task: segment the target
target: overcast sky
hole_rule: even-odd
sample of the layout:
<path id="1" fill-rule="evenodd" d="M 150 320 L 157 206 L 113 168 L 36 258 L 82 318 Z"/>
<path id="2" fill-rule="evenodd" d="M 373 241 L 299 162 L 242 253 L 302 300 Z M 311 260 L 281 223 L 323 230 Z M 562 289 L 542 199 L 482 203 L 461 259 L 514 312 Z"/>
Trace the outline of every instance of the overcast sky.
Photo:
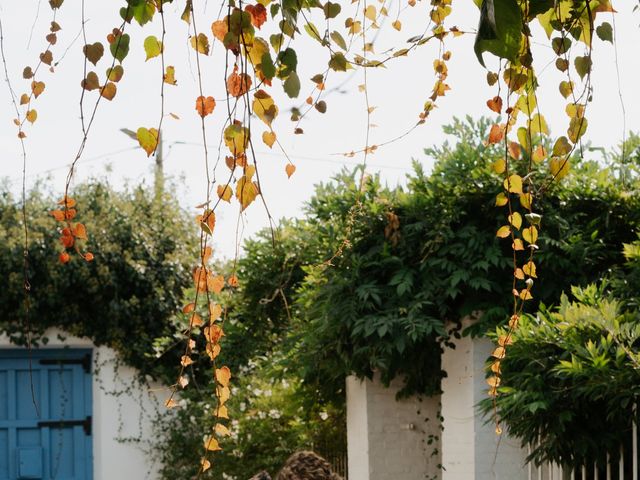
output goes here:
<path id="1" fill-rule="evenodd" d="M 273 94 L 281 110 L 273 128 L 298 170 L 287 180 L 284 155 L 265 146 L 256 138 L 257 152 L 264 195 L 274 218 L 297 216 L 317 182 L 327 180 L 344 166 L 354 167 L 362 157 L 348 158 L 335 154 L 363 148 L 366 131 L 365 96 L 357 90 L 363 82 L 363 72 L 331 74 L 327 83 L 328 91 L 340 86 L 325 98 L 328 108 L 324 115 L 315 111 L 303 121 L 304 135 L 294 135 L 287 109 L 301 102 L 293 102 L 282 93 L 282 87 L 274 82 Z M 113 185 L 153 183 L 152 160 L 118 129 L 122 128 L 155 127 L 159 119 L 160 58 L 144 62 L 143 41 L 147 35 L 160 35 L 161 25 L 155 22 L 142 28 L 135 24 L 126 27 L 131 36 L 131 52 L 123 64 L 125 73 L 113 102 L 102 101 L 77 173 L 77 181 L 96 175 L 107 176 Z M 48 178 L 51 189 L 62 193 L 69 163 L 73 160 L 82 137 L 79 113 L 80 83 L 83 77 L 82 37 L 75 39 L 80 30 L 79 0 L 66 0 L 56 20 L 63 26 L 53 50 L 54 63 L 70 47 L 53 74 L 44 70 L 38 79 L 46 83 L 45 93 L 33 103 L 39 114 L 35 126 L 27 128 L 28 182 L 30 186 L 39 178 Z M 167 10 L 166 64 L 175 66 L 178 87 L 165 86 L 165 112 L 175 113 L 181 120 L 166 117 L 164 122 L 165 170 L 168 175 L 184 180 L 176 194 L 177 201 L 195 214 L 195 206 L 204 200 L 206 187 L 199 119 L 194 109 L 197 90 L 194 53 L 188 43 L 189 32 L 186 24 L 179 19 L 183 2 L 177 2 Z M 615 19 L 616 35 L 621 39 L 617 49 L 619 80 L 616 69 L 616 52 L 610 43 L 595 42 L 593 81 L 594 95 L 586 138 L 596 146 L 611 147 L 621 142 L 625 121 L 627 130 L 640 130 L 638 47 L 640 43 L 640 15 L 632 12 L 634 2 L 617 2 Z M 450 122 L 454 116 L 491 114 L 484 102 L 496 93 L 483 80 L 486 72 L 473 56 L 473 35 L 466 35 L 446 42 L 453 55 L 449 66 L 451 91 L 438 101 L 439 107 L 424 125 L 405 138 L 379 150 L 368 158 L 369 170 L 380 174 L 389 185 L 402 184 L 414 158 L 429 168 L 432 161 L 423 154 L 423 147 L 443 142 L 442 125 Z M 379 144 L 406 131 L 413 124 L 434 83 L 432 66 L 436 44 L 422 46 L 409 56 L 389 62 L 389 69 L 368 69 L 369 103 L 377 107 L 372 115 L 371 144 Z M 22 77 L 22 68 L 35 65 L 45 46 L 51 14 L 47 0 L 0 1 L 10 80 L 18 96 L 30 87 Z M 538 74 L 543 86 L 539 103 L 553 133 L 563 133 L 567 127 L 564 103 L 557 86 L 561 78 L 553 65 L 554 55 L 548 46 L 536 46 Z M 0 178 L 8 178 L 15 189 L 21 181 L 21 157 L 8 90 L 2 81 L 0 131 Z M 389 26 L 400 6 L 392 0 L 389 9 L 393 14 L 376 36 L 375 52 L 381 52 L 421 32 L 428 18 L 428 2 L 423 0 L 414 7 L 401 7 L 402 32 L 397 32 Z M 120 24 L 114 1 L 86 3 L 87 41 L 105 43 L 106 34 Z M 326 53 L 304 34 L 297 46 L 303 101 L 313 85 L 308 78 L 324 69 Z M 224 99 L 224 51 L 218 43 L 203 63 L 204 94 Z M 232 257 L 239 206 L 235 203 L 220 210 L 214 245 L 218 255 Z M 457 0 L 449 25 L 456 25 L 462 30 L 475 31 L 479 12 L 471 0 Z M 205 119 L 213 162 L 226 112 L 222 100 L 213 114 Z M 245 237 L 268 224 L 265 210 L 256 202 L 242 218 Z M 218 18 L 219 3 L 209 2 L 198 15 L 199 30 L 211 36 L 210 23 Z M 102 78 L 111 61 L 108 51 L 94 69 Z M 94 106 L 97 90 L 86 94 L 86 109 Z M 619 91 L 627 110 L 623 117 Z M 610 14 L 600 14 L 602 20 L 612 21 Z M 222 164 L 219 175 L 227 168 Z"/>

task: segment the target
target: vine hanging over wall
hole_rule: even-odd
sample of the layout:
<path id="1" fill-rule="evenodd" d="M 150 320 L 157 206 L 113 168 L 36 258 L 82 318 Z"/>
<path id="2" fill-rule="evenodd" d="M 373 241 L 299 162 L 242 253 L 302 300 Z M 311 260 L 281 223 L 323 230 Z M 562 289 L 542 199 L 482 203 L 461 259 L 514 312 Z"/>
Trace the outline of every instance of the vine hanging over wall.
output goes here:
<path id="1" fill-rule="evenodd" d="M 357 69 L 363 70 L 368 132 L 372 110 L 367 93 L 367 72 L 387 67 L 426 44 L 437 44 L 437 54 L 433 61 L 434 81 L 429 97 L 404 135 L 372 145 L 367 134 L 365 144 L 346 155 L 362 154 L 364 158 L 424 124 L 440 99 L 449 91 L 447 63 L 453 54 L 448 40 L 467 33 L 448 23 L 452 9 L 452 0 L 432 0 L 428 5 L 409 0 L 390 24 L 390 28 L 402 31 L 401 12 L 427 8 L 429 17 L 422 31 L 408 39 L 408 43 L 377 54 L 374 49 L 374 32 L 386 25 L 391 9 L 391 0 L 342 2 L 311 0 L 259 0 L 255 3 L 230 0 L 215 18 L 195 7 L 193 0 L 127 0 L 118 10 L 122 22 L 106 34 L 106 41 L 87 42 L 84 0 L 81 4 L 84 64 L 80 87 L 81 140 L 69 171 L 59 205 L 50 212 L 58 222 L 61 247 L 58 258 L 64 265 L 79 257 L 90 262 L 96 253 L 89 248 L 92 232 L 75 218 L 84 209 L 71 195 L 76 165 L 82 156 L 101 103 L 117 100 L 118 86 L 125 73 L 124 63 L 134 43 L 128 28 L 133 21 L 142 27 L 159 22 L 162 35 L 148 35 L 142 43 L 146 61 L 159 62 L 157 81 L 161 85 L 159 115 L 136 130 L 136 138 L 148 157 L 157 153 L 165 111 L 165 88 L 177 88 L 177 72 L 172 60 L 165 58 L 167 15 L 177 11 L 190 30 L 187 41 L 195 55 L 196 90 L 193 95 L 193 114 L 199 116 L 203 147 L 202 156 L 206 194 L 195 222 L 200 226 L 199 263 L 193 267 L 194 298 L 181 309 L 189 324 L 178 376 L 166 406 L 174 406 L 174 394 L 189 383 L 184 371 L 194 362 L 198 337 L 206 341 L 204 352 L 212 362 L 212 375 L 216 379 L 217 415 L 221 420 L 204 442 L 206 452 L 221 449 L 217 439 L 228 435 L 226 403 L 230 395 L 231 369 L 216 364 L 224 334 L 225 309 L 219 297 L 224 289 L 234 290 L 242 281 L 233 272 L 226 278 L 211 267 L 212 240 L 216 232 L 216 215 L 221 208 L 235 208 L 239 216 L 258 201 L 271 217 L 263 193 L 268 188 L 260 174 L 256 142 L 280 149 L 285 157 L 284 174 L 291 178 L 297 167 L 283 147 L 273 123 L 281 112 L 273 94 L 274 84 L 280 84 L 288 97 L 295 100 L 307 87 L 306 107 L 292 108 L 293 134 L 304 134 L 303 121 L 310 113 L 324 114 L 328 107 L 323 95 L 335 74 Z M 612 43 L 615 31 L 611 23 L 600 21 L 600 13 L 615 13 L 611 0 L 478 0 L 479 20 L 474 49 L 482 66 L 488 53 L 500 58 L 498 72 L 488 72 L 486 80 L 497 92 L 487 103 L 489 110 L 506 116 L 492 126 L 486 143 L 500 145 L 503 154 L 493 164 L 494 171 L 503 176 L 504 191 L 496 196 L 495 205 L 506 208 L 505 222 L 496 235 L 511 241 L 513 306 L 507 333 L 499 339 L 489 383 L 489 394 L 496 396 L 501 379 L 500 365 L 524 307 L 535 295 L 537 241 L 544 222 L 536 206 L 551 184 L 567 175 L 572 157 L 589 127 L 586 114 L 592 93 L 591 78 L 592 54 L 595 38 Z M 16 112 L 17 136 L 22 144 L 24 165 L 28 162 L 24 145 L 29 126 L 37 121 L 36 100 L 48 91 L 41 75 L 46 66 L 54 72 L 54 47 L 58 41 L 64 0 L 49 0 L 52 15 L 44 49 L 34 67 L 24 67 L 25 93 L 18 96 L 15 82 L 6 73 Z M 557 55 L 555 67 L 567 77 L 559 85 L 568 117 L 567 134 L 552 140 L 537 97 L 540 67 L 533 55 L 534 24 L 540 24 L 547 38 L 534 38 L 550 46 Z M 320 46 L 325 55 L 314 57 L 319 73 L 303 84 L 297 64 L 308 59 L 296 50 L 298 39 L 305 34 Z M 27 318 L 30 287 L 27 216 L 24 212 L 24 284 Z M 220 136 L 226 152 L 212 163 L 206 143 L 213 127 Z M 221 45 L 225 68 L 210 72 L 203 64 L 204 57 L 213 56 L 216 44 Z M 225 98 L 215 99 L 208 90 L 212 77 L 224 83 Z M 223 125 L 210 125 L 210 115 L 221 107 L 227 111 Z M 99 75 L 97 66 L 104 57 L 105 75 Z M 201 472 L 210 467 L 210 461 L 203 455 Z M 167 11 L 169 4 L 181 4 L 178 10 Z M 93 98 L 93 106 L 85 110 L 85 100 Z"/>

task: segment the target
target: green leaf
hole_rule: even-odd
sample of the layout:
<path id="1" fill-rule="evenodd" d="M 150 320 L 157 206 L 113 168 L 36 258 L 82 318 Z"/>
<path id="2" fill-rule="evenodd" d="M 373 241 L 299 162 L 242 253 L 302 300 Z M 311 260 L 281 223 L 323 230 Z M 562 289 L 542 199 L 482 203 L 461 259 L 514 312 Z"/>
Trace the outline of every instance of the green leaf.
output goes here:
<path id="1" fill-rule="evenodd" d="M 596 33 L 599 38 L 604 41 L 608 41 L 613 43 L 613 30 L 611 24 L 607 22 L 605 22 L 596 28 Z"/>
<path id="2" fill-rule="evenodd" d="M 520 50 L 522 21 L 521 10 L 517 0 L 483 0 L 481 8 L 479 25 L 474 46 L 474 50 L 481 65 L 485 66 L 482 53 L 489 52 L 501 58 L 515 60 Z"/>
<path id="3" fill-rule="evenodd" d="M 290 98 L 294 98 L 298 96 L 301 88 L 300 79 L 295 71 L 290 73 L 286 80 L 284 81 L 283 86 L 284 90 Z"/>
<path id="4" fill-rule="evenodd" d="M 110 45 L 110 50 L 113 57 L 121 63 L 128 54 L 129 52 L 130 36 L 125 33 L 118 36 Z"/>
<path id="5" fill-rule="evenodd" d="M 337 31 L 333 31 L 330 35 L 331 39 L 341 48 L 346 51 L 347 50 L 347 46 L 345 41 L 341 34 Z"/>
<path id="6" fill-rule="evenodd" d="M 130 7 L 133 13 L 133 17 L 141 26 L 147 23 L 152 20 L 156 10 L 154 3 L 145 1 L 140 4 L 136 6 Z"/>
<path id="7" fill-rule="evenodd" d="M 344 55 L 340 52 L 335 52 L 332 56 L 329 62 L 329 67 L 336 71 L 347 71 L 347 61 Z"/>
<path id="8" fill-rule="evenodd" d="M 297 54 L 292 48 L 288 48 L 283 51 L 279 53 L 277 58 L 280 63 L 280 70 L 278 73 L 278 78 L 285 78 L 297 70 Z"/>
<path id="9" fill-rule="evenodd" d="M 334 18 L 338 16 L 341 10 L 341 8 L 340 4 L 328 1 L 324 6 L 323 8 L 325 15 L 326 18 L 329 19 Z"/>
<path id="10" fill-rule="evenodd" d="M 146 60 L 159 56 L 163 50 L 163 46 L 161 42 L 154 36 L 148 36 L 144 41 L 144 48 L 146 55 Z"/>
<path id="11" fill-rule="evenodd" d="M 319 32 L 317 28 L 313 23 L 309 22 L 304 25 L 304 27 L 305 31 L 314 39 L 320 42 L 321 43 L 323 43 L 323 39 Z"/>
<path id="12" fill-rule="evenodd" d="M 590 56 L 580 56 L 575 58 L 574 64 L 577 72 L 582 80 L 591 70 L 592 62 Z"/>
<path id="13" fill-rule="evenodd" d="M 265 78 L 270 79 L 274 77 L 276 73 L 276 69 L 271 56 L 269 52 L 263 54 L 261 60 L 260 67 Z"/>

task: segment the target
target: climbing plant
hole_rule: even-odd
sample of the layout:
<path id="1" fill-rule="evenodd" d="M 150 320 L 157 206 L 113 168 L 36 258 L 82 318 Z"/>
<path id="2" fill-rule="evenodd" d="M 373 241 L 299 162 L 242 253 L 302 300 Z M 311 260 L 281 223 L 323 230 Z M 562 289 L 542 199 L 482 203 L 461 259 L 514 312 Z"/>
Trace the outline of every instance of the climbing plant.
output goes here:
<path id="1" fill-rule="evenodd" d="M 203 147 L 203 177 L 206 193 L 196 220 L 201 229 L 199 261 L 193 270 L 194 297 L 182 308 L 189 325 L 180 371 L 166 406 L 175 406 L 175 391 L 188 385 L 184 372 L 194 361 L 198 337 L 206 339 L 205 353 L 211 359 L 216 380 L 217 416 L 222 420 L 205 442 L 206 451 L 219 450 L 218 437 L 228 435 L 226 403 L 230 395 L 231 369 L 217 364 L 226 313 L 217 298 L 224 288 L 235 289 L 241 281 L 234 272 L 225 278 L 211 266 L 211 244 L 215 229 L 216 211 L 231 203 L 240 214 L 257 202 L 267 206 L 261 193 L 270 187 L 261 178 L 255 148 L 257 141 L 281 150 L 287 159 L 284 170 L 290 178 L 297 166 L 284 150 L 272 125 L 280 111 L 272 92 L 278 83 L 289 98 L 306 98 L 304 106 L 292 108 L 293 134 L 304 134 L 303 121 L 309 114 L 323 114 L 328 108 L 323 95 L 336 74 L 356 69 L 363 70 L 367 137 L 365 143 L 348 154 L 366 157 L 397 139 L 372 145 L 369 133 L 373 109 L 367 94 L 367 75 L 376 69 L 390 66 L 426 44 L 435 44 L 432 90 L 407 127 L 407 134 L 427 122 L 429 115 L 449 90 L 447 63 L 452 55 L 455 37 L 469 33 L 476 36 L 474 49 L 480 63 L 484 65 L 486 53 L 499 58 L 499 69 L 487 73 L 486 80 L 495 90 L 495 95 L 486 102 L 489 109 L 503 116 L 493 123 L 485 142 L 500 147 L 500 153 L 491 159 L 503 190 L 496 195 L 496 206 L 506 209 L 496 235 L 511 245 L 511 326 L 495 352 L 494 374 L 489 380 L 490 394 L 495 395 L 500 381 L 500 362 L 525 305 L 537 295 L 534 285 L 538 272 L 535 255 L 544 224 L 538 207 L 552 184 L 566 176 L 588 126 L 587 112 L 592 93 L 591 83 L 592 51 L 597 41 L 613 41 L 615 34 L 612 23 L 600 21 L 602 14 L 615 12 L 610 0 L 480 0 L 478 31 L 466 32 L 449 24 L 452 0 L 432 0 L 429 4 L 408 0 L 393 14 L 390 1 L 322 2 L 317 0 L 240 2 L 230 0 L 221 7 L 218 15 L 212 15 L 191 0 L 128 0 L 116 6 L 121 19 L 111 31 L 101 33 L 106 40 L 89 43 L 82 1 L 83 77 L 78 79 L 82 136 L 58 202 L 51 210 L 60 239 L 58 257 L 63 264 L 95 260 L 96 253 L 91 246 L 92 232 L 87 229 L 82 215 L 86 208 L 72 191 L 75 169 L 84 152 L 102 103 L 117 100 L 130 50 L 142 44 L 146 59 L 157 64 L 156 82 L 161 87 L 158 111 L 135 134 L 147 157 L 156 153 L 165 115 L 165 89 L 176 88 L 179 74 L 165 53 L 167 17 L 177 11 L 166 6 L 179 3 L 178 15 L 189 27 L 188 43 L 195 54 L 194 70 L 198 85 L 193 95 L 193 114 L 199 116 Z M 36 107 L 40 96 L 48 94 L 46 74 L 55 70 L 56 47 L 63 28 L 62 12 L 69 7 L 63 0 L 49 0 L 51 19 L 41 55 L 23 69 L 24 83 L 7 76 L 15 110 L 16 132 L 22 147 L 23 172 L 27 161 L 26 140 L 40 113 Z M 553 139 L 538 105 L 541 66 L 532 47 L 534 41 L 549 45 L 557 55 L 555 66 L 566 78 L 558 86 L 568 114 L 566 134 Z M 410 15 L 413 9 L 427 9 L 427 21 L 406 43 L 375 52 L 375 31 L 387 24 L 398 32 L 403 30 L 402 15 Z M 25 305 L 29 306 L 29 226 L 23 201 L 23 266 Z M 361 176 L 347 223 L 352 224 L 361 210 L 366 181 Z M 161 26 L 161 34 L 135 40 L 130 32 L 133 22 L 145 28 L 155 23 Z M 206 142 L 215 128 L 225 152 L 213 163 Z M 317 43 L 324 55 L 301 55 L 297 43 L 305 35 Z M 300 78 L 298 64 L 303 61 L 315 62 L 317 73 L 308 81 Z M 227 94 L 220 100 L 211 95 L 209 79 L 218 76 Z M 224 58 L 224 68 L 205 69 L 204 59 L 214 54 Z M 210 125 L 210 114 L 219 107 L 227 111 L 223 125 Z M 351 228 L 347 228 L 344 240 L 330 258 L 339 257 L 350 244 Z M 203 456 L 201 471 L 208 469 L 211 462 Z M 543 33 L 534 35 L 534 24 L 542 25 Z M 396 221 L 391 216 L 388 220 L 392 235 Z"/>

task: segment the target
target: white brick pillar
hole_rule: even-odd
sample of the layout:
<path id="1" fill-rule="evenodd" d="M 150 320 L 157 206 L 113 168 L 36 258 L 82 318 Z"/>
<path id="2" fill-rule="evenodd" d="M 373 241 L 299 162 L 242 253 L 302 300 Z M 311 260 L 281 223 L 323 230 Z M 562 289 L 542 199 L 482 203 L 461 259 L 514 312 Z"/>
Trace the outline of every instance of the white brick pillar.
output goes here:
<path id="1" fill-rule="evenodd" d="M 350 480 L 417 480 L 440 479 L 440 423 L 438 419 L 439 397 L 413 397 L 396 401 L 396 395 L 402 384 L 400 380 L 392 382 L 388 389 L 375 376 L 373 381 L 367 380 L 362 381 L 354 377 L 348 377 L 346 382 L 347 408 L 348 467 Z"/>
<path id="2" fill-rule="evenodd" d="M 465 337 L 455 341 L 456 349 L 446 348 L 442 358 L 442 369 L 448 373 L 442 384 L 442 411 L 444 430 L 442 434 L 442 458 L 444 469 L 442 480 L 527 480 L 526 454 L 520 447 L 519 441 L 509 437 L 506 432 L 500 436 L 496 436 L 494 424 L 481 416 L 476 407 L 479 401 L 486 397 L 488 387 L 485 381 L 484 365 L 494 346 L 489 339 Z"/>

